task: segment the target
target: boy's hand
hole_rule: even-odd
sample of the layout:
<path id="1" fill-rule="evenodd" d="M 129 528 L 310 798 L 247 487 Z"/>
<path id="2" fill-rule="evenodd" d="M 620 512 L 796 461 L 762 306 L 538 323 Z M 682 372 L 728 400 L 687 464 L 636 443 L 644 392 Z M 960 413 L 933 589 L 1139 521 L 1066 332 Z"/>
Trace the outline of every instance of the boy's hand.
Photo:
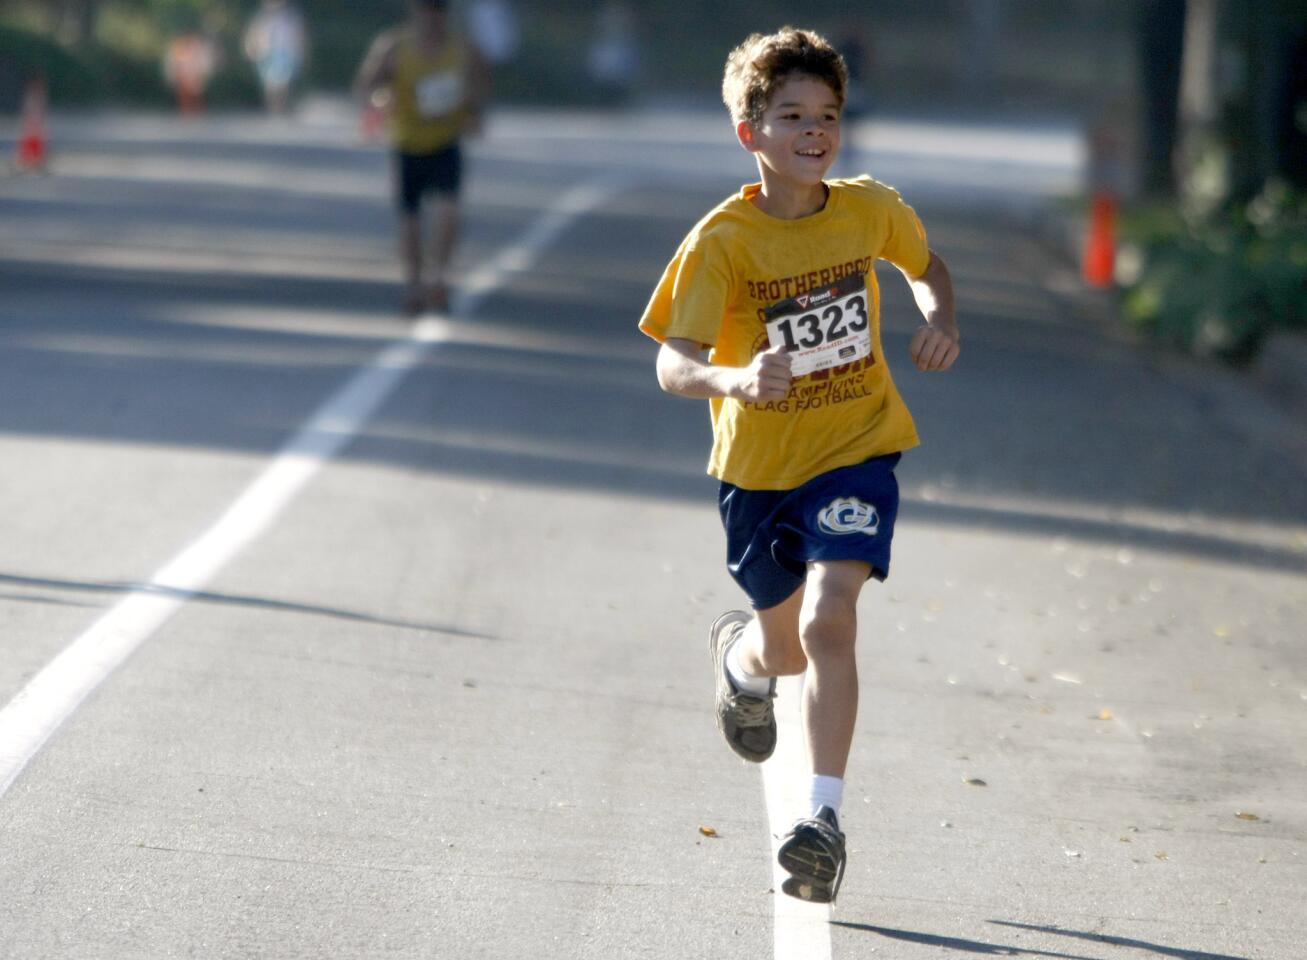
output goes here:
<path id="1" fill-rule="evenodd" d="M 943 327 L 938 324 L 925 324 L 919 328 L 911 340 L 909 348 L 910 356 L 920 371 L 944 371 L 951 367 L 959 355 L 959 335 L 956 327 Z"/>
<path id="2" fill-rule="evenodd" d="M 783 346 L 776 346 L 756 355 L 749 367 L 739 369 L 739 377 L 732 395 L 737 399 L 752 401 L 762 401 L 784 399 L 788 394 L 791 382 L 791 359 Z"/>

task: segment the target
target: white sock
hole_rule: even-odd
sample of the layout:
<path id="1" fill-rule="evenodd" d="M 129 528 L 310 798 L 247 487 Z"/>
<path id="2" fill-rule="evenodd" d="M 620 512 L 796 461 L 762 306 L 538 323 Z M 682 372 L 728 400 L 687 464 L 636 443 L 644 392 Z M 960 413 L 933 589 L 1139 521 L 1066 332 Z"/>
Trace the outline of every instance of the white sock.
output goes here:
<path id="1" fill-rule="evenodd" d="M 812 812 L 813 816 L 821 806 L 829 807 L 838 815 L 842 802 L 844 783 L 842 778 L 820 775 L 813 775 L 809 795 Z"/>
<path id="2" fill-rule="evenodd" d="M 727 650 L 725 659 L 727 672 L 737 690 L 748 695 L 764 699 L 770 695 L 771 683 L 771 678 L 755 676 L 745 671 L 739 660 L 739 651 L 740 645 L 738 635 L 736 640 L 731 643 Z"/>

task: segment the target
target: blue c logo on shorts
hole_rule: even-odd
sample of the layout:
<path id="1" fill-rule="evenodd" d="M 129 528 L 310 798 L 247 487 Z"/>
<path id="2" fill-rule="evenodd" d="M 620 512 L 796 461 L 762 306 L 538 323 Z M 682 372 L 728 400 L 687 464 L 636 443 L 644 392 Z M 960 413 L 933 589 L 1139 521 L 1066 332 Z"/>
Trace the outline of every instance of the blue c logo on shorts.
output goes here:
<path id="1" fill-rule="evenodd" d="M 879 530 L 880 519 L 875 507 L 853 497 L 835 499 L 818 513 L 818 526 L 823 532 L 834 535 L 843 535 L 860 533 L 870 536 L 876 536 Z"/>

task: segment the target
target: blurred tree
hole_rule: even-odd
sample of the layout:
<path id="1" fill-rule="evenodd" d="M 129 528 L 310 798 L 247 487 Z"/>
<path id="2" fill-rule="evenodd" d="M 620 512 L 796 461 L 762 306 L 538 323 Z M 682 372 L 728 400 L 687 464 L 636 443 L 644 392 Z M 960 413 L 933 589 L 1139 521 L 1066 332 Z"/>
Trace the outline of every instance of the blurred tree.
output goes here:
<path id="1" fill-rule="evenodd" d="M 1178 131 L 1178 101 L 1186 9 L 1184 0 L 1143 0 L 1139 5 L 1139 56 L 1143 133 L 1141 140 L 1143 155 L 1141 159 L 1142 189 L 1147 196 L 1168 196 L 1173 194 L 1175 186 L 1173 159 Z"/>
<path id="2" fill-rule="evenodd" d="M 1307 193 L 1307 24 L 1298 24 L 1294 33 L 1286 39 L 1285 69 L 1278 93 L 1275 126 L 1275 144 L 1277 165 L 1291 183 Z"/>
<path id="3" fill-rule="evenodd" d="M 1141 163 L 1145 193 L 1156 196 L 1180 195 L 1198 212 L 1215 209 L 1230 200 L 1254 196 L 1271 177 L 1304 180 L 1294 148 L 1295 136 L 1307 136 L 1307 122 L 1295 84 L 1304 85 L 1303 51 L 1307 46 L 1307 6 L 1292 0 L 1139 0 L 1139 61 L 1144 133 Z"/>
<path id="4" fill-rule="evenodd" d="M 1228 190 L 1228 151 L 1219 138 L 1217 129 L 1221 106 L 1218 90 L 1217 64 L 1220 29 L 1220 0 L 1187 0 L 1184 24 L 1183 55 L 1178 101 L 1179 131 L 1176 156 L 1178 188 L 1190 206 L 1200 212 L 1219 205 Z"/>
<path id="5" fill-rule="evenodd" d="M 76 48 L 84 46 L 91 35 L 95 6 L 93 0 L 60 0 L 59 30 L 58 34 L 67 44 Z"/>

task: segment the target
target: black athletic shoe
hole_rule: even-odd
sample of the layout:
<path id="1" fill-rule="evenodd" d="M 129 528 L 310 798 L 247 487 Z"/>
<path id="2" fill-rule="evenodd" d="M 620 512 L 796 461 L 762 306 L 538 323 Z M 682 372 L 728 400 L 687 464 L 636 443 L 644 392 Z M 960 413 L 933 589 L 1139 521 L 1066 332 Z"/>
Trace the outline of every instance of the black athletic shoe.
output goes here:
<path id="1" fill-rule="evenodd" d="M 733 751 L 747 761 L 759 763 L 769 758 L 774 751 L 777 739 L 777 729 L 772 702 L 775 695 L 775 678 L 771 680 L 768 697 L 759 698 L 737 690 L 726 669 L 725 660 L 727 651 L 751 617 L 742 611 L 730 611 L 720 616 L 710 628 L 710 648 L 714 667 L 716 691 L 716 717 L 718 726 Z"/>
<path id="2" fill-rule="evenodd" d="M 839 827 L 837 815 L 831 808 L 822 805 L 813 817 L 798 820 L 786 835 L 778 851 L 778 862 L 791 876 L 783 882 L 782 889 L 785 894 L 805 901 L 817 903 L 830 903 L 834 901 L 840 887 L 846 864 L 845 838 Z"/>

